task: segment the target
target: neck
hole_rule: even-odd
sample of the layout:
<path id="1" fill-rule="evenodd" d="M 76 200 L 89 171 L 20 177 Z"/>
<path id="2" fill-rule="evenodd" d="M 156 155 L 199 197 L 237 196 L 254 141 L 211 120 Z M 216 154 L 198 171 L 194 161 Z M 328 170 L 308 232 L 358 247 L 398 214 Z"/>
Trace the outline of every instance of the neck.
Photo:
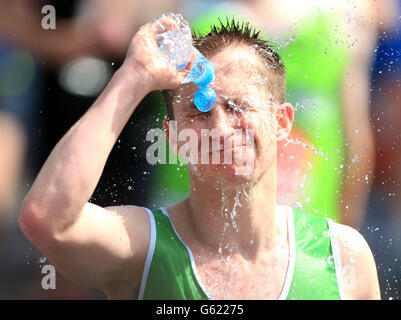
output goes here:
<path id="1" fill-rule="evenodd" d="M 275 244 L 279 231 L 276 214 L 276 169 L 275 165 L 268 170 L 258 182 L 252 184 L 248 183 L 232 186 L 228 182 L 212 181 L 215 183 L 205 183 L 203 179 L 191 175 L 191 193 L 186 202 L 188 212 L 191 219 L 194 231 L 198 239 L 201 243 L 218 250 L 219 254 L 238 252 L 253 257 L 261 249 Z"/>

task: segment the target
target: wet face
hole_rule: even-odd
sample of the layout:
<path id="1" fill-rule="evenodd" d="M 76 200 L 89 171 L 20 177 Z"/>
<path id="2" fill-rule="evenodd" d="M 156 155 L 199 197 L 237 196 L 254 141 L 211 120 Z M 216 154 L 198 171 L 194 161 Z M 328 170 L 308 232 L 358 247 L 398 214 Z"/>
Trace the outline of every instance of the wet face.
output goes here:
<path id="1" fill-rule="evenodd" d="M 201 112 L 194 106 L 193 97 L 199 87 L 192 83 L 181 86 L 175 90 L 175 96 L 173 102 L 173 109 L 177 126 L 178 143 L 173 137 L 173 133 L 169 132 L 170 145 L 177 143 L 177 151 L 183 150 L 184 145 L 191 145 L 197 152 L 191 152 L 191 160 L 197 164 L 189 164 L 189 169 L 191 173 L 206 177 L 232 181 L 239 180 L 246 182 L 257 181 L 276 161 L 276 147 L 277 137 L 280 133 L 280 122 L 277 118 L 281 106 L 276 103 L 267 88 L 265 79 L 260 71 L 263 67 L 262 60 L 247 48 L 237 47 L 225 49 L 209 59 L 215 66 L 216 71 L 215 78 L 210 87 L 216 91 L 217 99 L 215 107 L 209 112 Z M 185 132 L 196 132 L 196 137 L 195 135 L 184 141 Z M 207 144 L 208 148 L 203 147 Z"/>

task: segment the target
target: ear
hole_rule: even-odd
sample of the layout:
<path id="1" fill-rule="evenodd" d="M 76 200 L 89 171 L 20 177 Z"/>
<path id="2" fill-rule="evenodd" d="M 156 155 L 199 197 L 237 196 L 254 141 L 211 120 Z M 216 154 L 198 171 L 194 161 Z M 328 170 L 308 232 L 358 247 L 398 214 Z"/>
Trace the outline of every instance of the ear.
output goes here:
<path id="1" fill-rule="evenodd" d="M 293 106 L 289 103 L 283 103 L 277 111 L 276 116 L 277 125 L 276 140 L 279 141 L 286 139 L 289 135 L 292 129 L 293 122 L 294 118 L 294 110 Z"/>
<path id="2" fill-rule="evenodd" d="M 177 122 L 174 120 L 168 120 L 166 117 L 162 122 L 163 127 L 166 137 L 169 142 L 170 149 L 176 154 L 177 154 Z"/>
<path id="3" fill-rule="evenodd" d="M 162 122 L 164 132 L 165 132 L 167 139 L 168 141 L 169 139 L 169 129 L 168 124 L 169 126 L 169 120 L 166 118 L 164 118 Z"/>

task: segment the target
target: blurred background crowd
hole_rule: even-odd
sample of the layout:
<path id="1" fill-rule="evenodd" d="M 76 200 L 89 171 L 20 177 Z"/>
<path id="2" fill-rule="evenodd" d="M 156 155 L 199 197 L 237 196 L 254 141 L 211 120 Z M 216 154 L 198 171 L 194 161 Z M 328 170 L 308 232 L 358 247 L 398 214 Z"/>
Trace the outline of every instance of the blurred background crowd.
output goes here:
<path id="1" fill-rule="evenodd" d="M 100 0 L 45 1 L 39 0 L 0 0 L 0 299 L 106 299 L 102 293 L 70 282 L 57 272 L 56 290 L 44 290 L 41 285 L 43 266 L 49 263 L 24 236 L 17 225 L 18 207 L 47 157 L 57 142 L 91 105 L 123 61 L 129 42 L 139 27 L 165 12 L 181 12 L 197 34 L 207 34 L 211 26 L 234 16 L 238 21 L 250 21 L 279 53 L 287 69 L 287 98 L 296 109 L 293 135 L 278 148 L 278 202 L 296 206 L 312 213 L 327 217 L 356 228 L 366 237 L 375 257 L 383 300 L 401 299 L 401 122 L 401 110 L 398 106 L 401 101 L 401 0 L 227 0 L 120 0 L 116 1 Z M 165 114 L 160 94 L 152 91 L 135 111 L 112 151 L 91 201 L 102 206 L 133 204 L 154 208 L 183 199 L 189 193 L 186 165 L 149 165 L 146 160 L 146 134 L 150 128 L 160 127 Z M 43 29 L 44 5 L 53 5 L 56 15 L 55 29 Z"/>

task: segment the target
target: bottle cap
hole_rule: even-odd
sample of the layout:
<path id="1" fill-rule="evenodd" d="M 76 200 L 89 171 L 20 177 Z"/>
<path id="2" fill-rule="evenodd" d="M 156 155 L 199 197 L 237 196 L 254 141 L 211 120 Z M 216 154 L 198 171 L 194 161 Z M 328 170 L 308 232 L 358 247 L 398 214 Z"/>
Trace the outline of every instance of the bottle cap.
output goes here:
<path id="1" fill-rule="evenodd" d="M 215 69 L 213 64 L 210 62 L 205 60 L 204 69 L 198 78 L 194 79 L 194 81 L 193 82 L 199 86 L 205 86 L 207 85 L 214 80 L 215 73 Z"/>
<path id="2" fill-rule="evenodd" d="M 194 103 L 198 110 L 203 112 L 207 112 L 209 111 L 215 106 L 216 102 L 216 94 L 214 90 L 207 86 L 202 86 L 195 94 L 194 99 Z"/>

